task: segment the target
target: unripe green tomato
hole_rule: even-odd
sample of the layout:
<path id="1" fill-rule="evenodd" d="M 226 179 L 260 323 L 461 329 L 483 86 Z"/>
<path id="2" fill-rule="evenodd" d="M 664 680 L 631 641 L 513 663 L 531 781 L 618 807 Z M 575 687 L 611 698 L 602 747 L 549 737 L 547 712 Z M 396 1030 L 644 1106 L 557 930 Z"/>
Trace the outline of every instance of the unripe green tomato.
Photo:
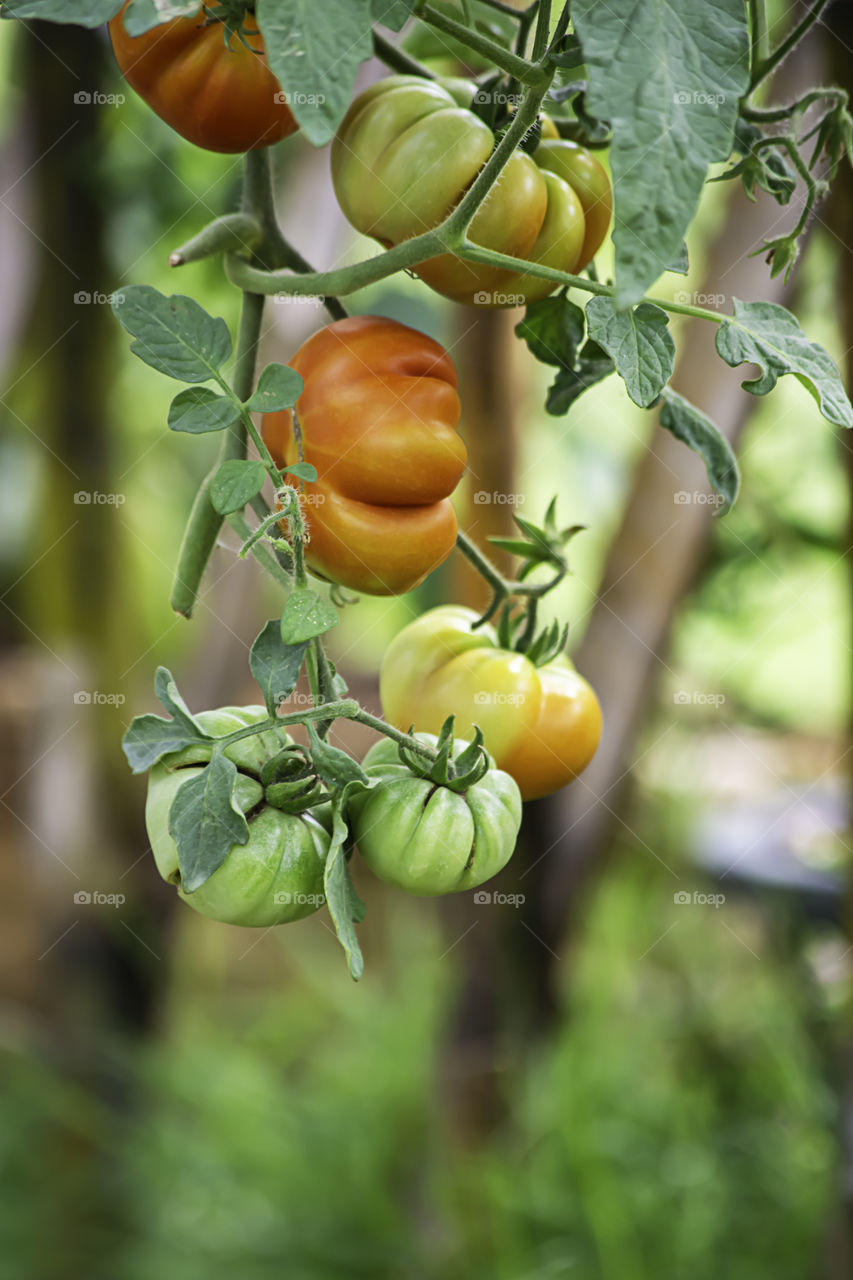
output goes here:
<path id="1" fill-rule="evenodd" d="M 284 729 L 273 729 L 231 744 L 224 753 L 239 769 L 233 797 L 248 821 L 250 835 L 246 845 L 233 844 L 223 863 L 201 886 L 189 894 L 182 890 L 177 847 L 169 831 L 169 812 L 180 786 L 200 773 L 212 754 L 212 745 L 200 744 L 166 756 L 151 769 L 145 817 L 150 843 L 161 877 L 175 885 L 182 900 L 201 914 L 221 922 L 251 927 L 263 927 L 295 921 L 315 912 L 323 903 L 324 867 L 330 841 L 329 833 L 313 813 L 287 814 L 265 803 L 260 774 L 263 763 L 292 742 Z M 216 738 L 268 719 L 265 707 L 224 707 L 195 716 L 205 732 Z"/>
<path id="2" fill-rule="evenodd" d="M 521 796 L 512 778 L 492 765 L 482 779 L 461 793 L 416 776 L 400 760 L 396 744 L 387 738 L 376 743 L 366 756 L 362 766 L 372 782 L 371 789 L 352 798 L 349 810 L 354 838 L 363 859 L 380 880 L 420 897 L 459 892 L 476 887 L 497 874 L 508 861 L 514 849 L 521 821 Z M 438 739 L 432 734 L 416 734 L 421 741 L 434 747 Z M 457 740 L 452 751 L 455 758 L 470 744 Z"/>

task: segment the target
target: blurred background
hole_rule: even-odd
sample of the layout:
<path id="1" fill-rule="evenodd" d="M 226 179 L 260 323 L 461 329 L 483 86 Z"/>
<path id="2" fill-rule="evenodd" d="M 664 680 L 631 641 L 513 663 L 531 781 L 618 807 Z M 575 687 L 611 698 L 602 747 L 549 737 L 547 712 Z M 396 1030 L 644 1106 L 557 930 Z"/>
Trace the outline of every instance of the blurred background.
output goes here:
<path id="1" fill-rule="evenodd" d="M 282 602 L 224 533 L 192 623 L 170 613 L 168 592 L 184 520 L 217 444 L 166 430 L 173 385 L 133 358 L 105 298 L 131 282 L 190 294 L 235 329 L 239 302 L 216 261 L 170 271 L 167 254 L 238 198 L 240 159 L 204 154 L 174 136 L 121 82 L 102 32 L 0 24 L 0 379 L 0 1171 L 0 1280 L 159 1280 L 398 1278 L 642 1280 L 800 1280 L 851 1275 L 848 1077 L 850 741 L 851 451 L 792 377 L 757 401 L 713 354 L 711 327 L 676 320 L 680 359 L 674 383 L 737 442 L 744 491 L 733 513 L 716 521 L 701 463 L 607 379 L 556 420 L 542 409 L 549 376 L 512 333 L 522 314 L 453 307 L 405 276 L 350 298 L 351 310 L 388 315 L 426 331 L 449 347 L 460 373 L 471 470 L 457 501 L 461 523 L 478 539 L 510 530 L 515 509 L 536 519 L 556 491 L 562 520 L 588 526 L 572 545 L 573 576 L 550 600 L 605 708 L 604 744 L 586 775 L 561 794 L 528 806 L 517 855 L 492 887 L 507 901 L 408 900 L 354 867 L 369 914 L 360 930 L 367 974 L 354 986 L 325 914 L 267 933 L 219 926 L 182 907 L 156 875 L 142 820 L 145 783 L 128 775 L 119 741 L 133 715 L 154 709 L 153 669 L 167 664 L 192 708 L 256 701 L 247 648 Z M 732 297 L 784 300 L 850 376 L 853 341 L 853 186 L 844 170 L 787 289 L 750 252 L 797 216 L 728 182 L 711 186 L 689 238 L 690 275 L 665 277 L 660 288 L 728 311 Z M 332 197 L 327 157 L 296 137 L 275 153 L 280 215 L 287 234 L 318 267 L 355 260 L 375 247 L 354 239 Z M 445 598 L 479 603 L 478 586 L 455 556 L 416 593 L 396 600 L 365 599 L 347 610 L 330 648 L 358 697 L 378 711 L 376 672 L 383 648 L 409 618 Z M 852 75 L 853 19 L 840 4 L 780 75 L 775 94 Z M 262 359 L 284 361 L 327 318 L 314 302 L 277 300 L 267 306 Z M 336 740 L 361 752 L 372 735 L 344 726 Z"/>

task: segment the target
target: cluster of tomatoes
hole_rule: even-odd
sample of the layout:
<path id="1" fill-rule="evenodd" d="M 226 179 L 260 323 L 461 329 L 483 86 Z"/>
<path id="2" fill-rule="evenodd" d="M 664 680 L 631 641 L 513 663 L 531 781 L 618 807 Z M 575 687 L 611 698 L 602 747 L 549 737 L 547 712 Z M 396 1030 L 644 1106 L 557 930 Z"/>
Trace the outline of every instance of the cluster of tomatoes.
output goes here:
<path id="1" fill-rule="evenodd" d="M 441 785 L 383 737 L 363 764 L 374 785 L 353 798 L 351 814 L 357 847 L 379 876 L 415 893 L 441 893 L 472 887 L 496 873 L 513 852 L 523 800 L 549 795 L 584 770 L 598 746 L 602 718 L 595 694 L 563 654 L 536 666 L 524 653 L 500 646 L 496 633 L 461 606 L 435 608 L 403 629 L 384 656 L 380 694 L 387 721 L 402 731 L 413 729 L 432 747 L 450 715 L 462 740 L 482 731 L 489 756 L 467 755 L 464 741 L 445 751 Z M 304 460 L 317 470 L 316 483 L 284 477 L 300 490 L 308 533 L 306 560 L 315 575 L 371 595 L 397 595 L 411 590 L 448 557 L 457 540 L 457 522 L 450 498 L 466 466 L 455 370 L 447 352 L 429 337 L 394 321 L 371 316 L 340 320 L 316 332 L 289 361 L 305 385 L 294 409 L 265 415 L 261 434 L 279 468 Z M 393 75 L 370 87 L 354 101 L 331 148 L 332 177 L 338 201 L 353 227 L 390 247 L 438 225 L 458 203 L 494 149 L 496 135 L 466 104 L 476 88 Z M 279 141 L 297 128 L 284 94 L 264 60 L 262 39 L 250 14 L 240 35 L 225 42 L 221 23 L 180 18 L 132 39 L 120 14 L 109 24 L 115 56 L 127 80 L 162 118 L 189 140 L 212 151 L 241 152 Z M 269 770 L 293 745 L 283 728 L 230 744 L 224 753 L 239 769 L 234 802 L 252 821 L 252 838 L 186 900 L 209 916 L 236 923 L 264 925 L 299 918 L 322 903 L 323 865 L 331 836 L 325 806 L 294 806 Z M 612 212 L 608 174 L 588 151 L 559 137 L 547 118 L 533 155 L 516 150 L 472 222 L 468 238 L 482 247 L 568 272 L 581 271 L 604 241 Z M 416 268 L 423 281 L 457 303 L 510 298 L 517 304 L 542 298 L 557 286 L 547 280 L 442 254 Z M 147 818 L 158 869 L 180 887 L 177 850 L 168 825 L 175 792 L 210 761 L 211 747 L 192 748 L 164 757 L 152 772 Z M 204 730 L 214 739 L 265 719 L 262 708 L 226 708 L 205 714 Z"/>

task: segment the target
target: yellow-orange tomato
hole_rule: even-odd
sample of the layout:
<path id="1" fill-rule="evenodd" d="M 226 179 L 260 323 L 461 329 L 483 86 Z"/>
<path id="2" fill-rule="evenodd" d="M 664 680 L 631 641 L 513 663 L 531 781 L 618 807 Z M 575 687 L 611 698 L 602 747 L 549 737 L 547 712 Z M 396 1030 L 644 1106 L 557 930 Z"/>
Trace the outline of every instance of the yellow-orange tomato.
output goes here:
<path id="1" fill-rule="evenodd" d="M 607 236 L 612 214 L 612 190 L 608 172 L 593 154 L 575 142 L 546 134 L 543 126 L 543 135 L 534 157 L 539 168 L 552 172 L 569 184 L 576 194 L 583 210 L 585 222 L 585 234 L 575 271 L 580 271 L 592 260 Z"/>
<path id="2" fill-rule="evenodd" d="M 482 729 L 486 747 L 498 766 L 516 780 L 524 800 L 540 798 L 559 789 L 583 771 L 596 752 L 602 731 L 601 710 L 594 691 L 564 655 L 537 668 L 524 654 L 500 648 L 494 631 L 488 626 L 472 630 L 477 614 L 461 606 L 441 606 L 422 615 L 399 633 L 382 658 L 379 693 L 387 720 L 396 727 L 436 733 L 448 716 L 455 715 L 455 729 L 461 737 L 472 737 L 475 724 Z"/>
<path id="3" fill-rule="evenodd" d="M 108 25 L 116 61 L 126 80 L 159 116 L 186 139 L 212 152 L 230 153 L 248 151 L 280 141 L 298 128 L 279 83 L 267 65 L 263 41 L 252 13 L 244 17 L 245 44 L 233 33 L 226 47 L 223 24 L 217 20 L 218 4 L 213 1 L 208 18 L 201 6 L 195 16 L 173 20 L 132 38 L 124 26 L 125 7 Z"/>
<path id="4" fill-rule="evenodd" d="M 305 552 L 308 565 L 316 574 L 361 592 L 378 595 L 400 594 L 414 588 L 451 553 L 457 537 L 457 520 L 449 499 L 467 463 L 465 447 L 456 430 L 460 412 L 455 370 L 447 352 L 430 337 L 387 318 L 362 316 L 336 321 L 312 336 L 288 363 L 303 377 L 304 387 L 295 407 L 301 436 L 303 460 L 317 468 L 318 482 L 305 484 L 304 510 L 310 539 Z M 278 466 L 292 465 L 300 459 L 291 410 L 266 414 L 261 433 Z"/>

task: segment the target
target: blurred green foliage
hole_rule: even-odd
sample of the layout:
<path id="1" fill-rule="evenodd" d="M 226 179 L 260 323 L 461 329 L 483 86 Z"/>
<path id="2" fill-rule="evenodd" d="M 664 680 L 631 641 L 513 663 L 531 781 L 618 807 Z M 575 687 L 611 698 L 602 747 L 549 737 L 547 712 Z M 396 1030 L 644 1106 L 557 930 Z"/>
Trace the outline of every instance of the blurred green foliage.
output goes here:
<path id="1" fill-rule="evenodd" d="M 89 1090 L 8 1059 L 0 1110 L 0 1153 L 5 1185 L 0 1204 L 0 1277 L 18 1280 L 85 1274 L 96 1280 L 338 1279 L 535 1280 L 576 1275 L 591 1280 L 803 1280 L 817 1257 L 834 1179 L 833 1109 L 804 1014 L 809 994 L 794 966 L 777 955 L 762 918 L 743 908 L 674 905 L 670 876 L 639 861 L 608 881 L 588 913 L 578 948 L 565 1014 L 553 1042 L 502 1059 L 500 1077 L 506 1119 L 479 1143 L 463 1136 L 453 1097 L 472 1065 L 462 1057 L 439 1072 L 455 975 L 453 939 L 425 904 L 394 903 L 374 932 L 368 974 L 357 990 L 344 986 L 317 928 L 276 930 L 249 954 L 240 935 L 183 913 L 166 1024 L 156 1044 L 107 1046 L 104 1059 L 85 1068 L 109 1081 L 96 1105 Z M 267 964 L 279 977 L 273 991 L 258 980 Z M 37 1221 L 55 1223 L 61 1235 L 32 1229 Z"/>

